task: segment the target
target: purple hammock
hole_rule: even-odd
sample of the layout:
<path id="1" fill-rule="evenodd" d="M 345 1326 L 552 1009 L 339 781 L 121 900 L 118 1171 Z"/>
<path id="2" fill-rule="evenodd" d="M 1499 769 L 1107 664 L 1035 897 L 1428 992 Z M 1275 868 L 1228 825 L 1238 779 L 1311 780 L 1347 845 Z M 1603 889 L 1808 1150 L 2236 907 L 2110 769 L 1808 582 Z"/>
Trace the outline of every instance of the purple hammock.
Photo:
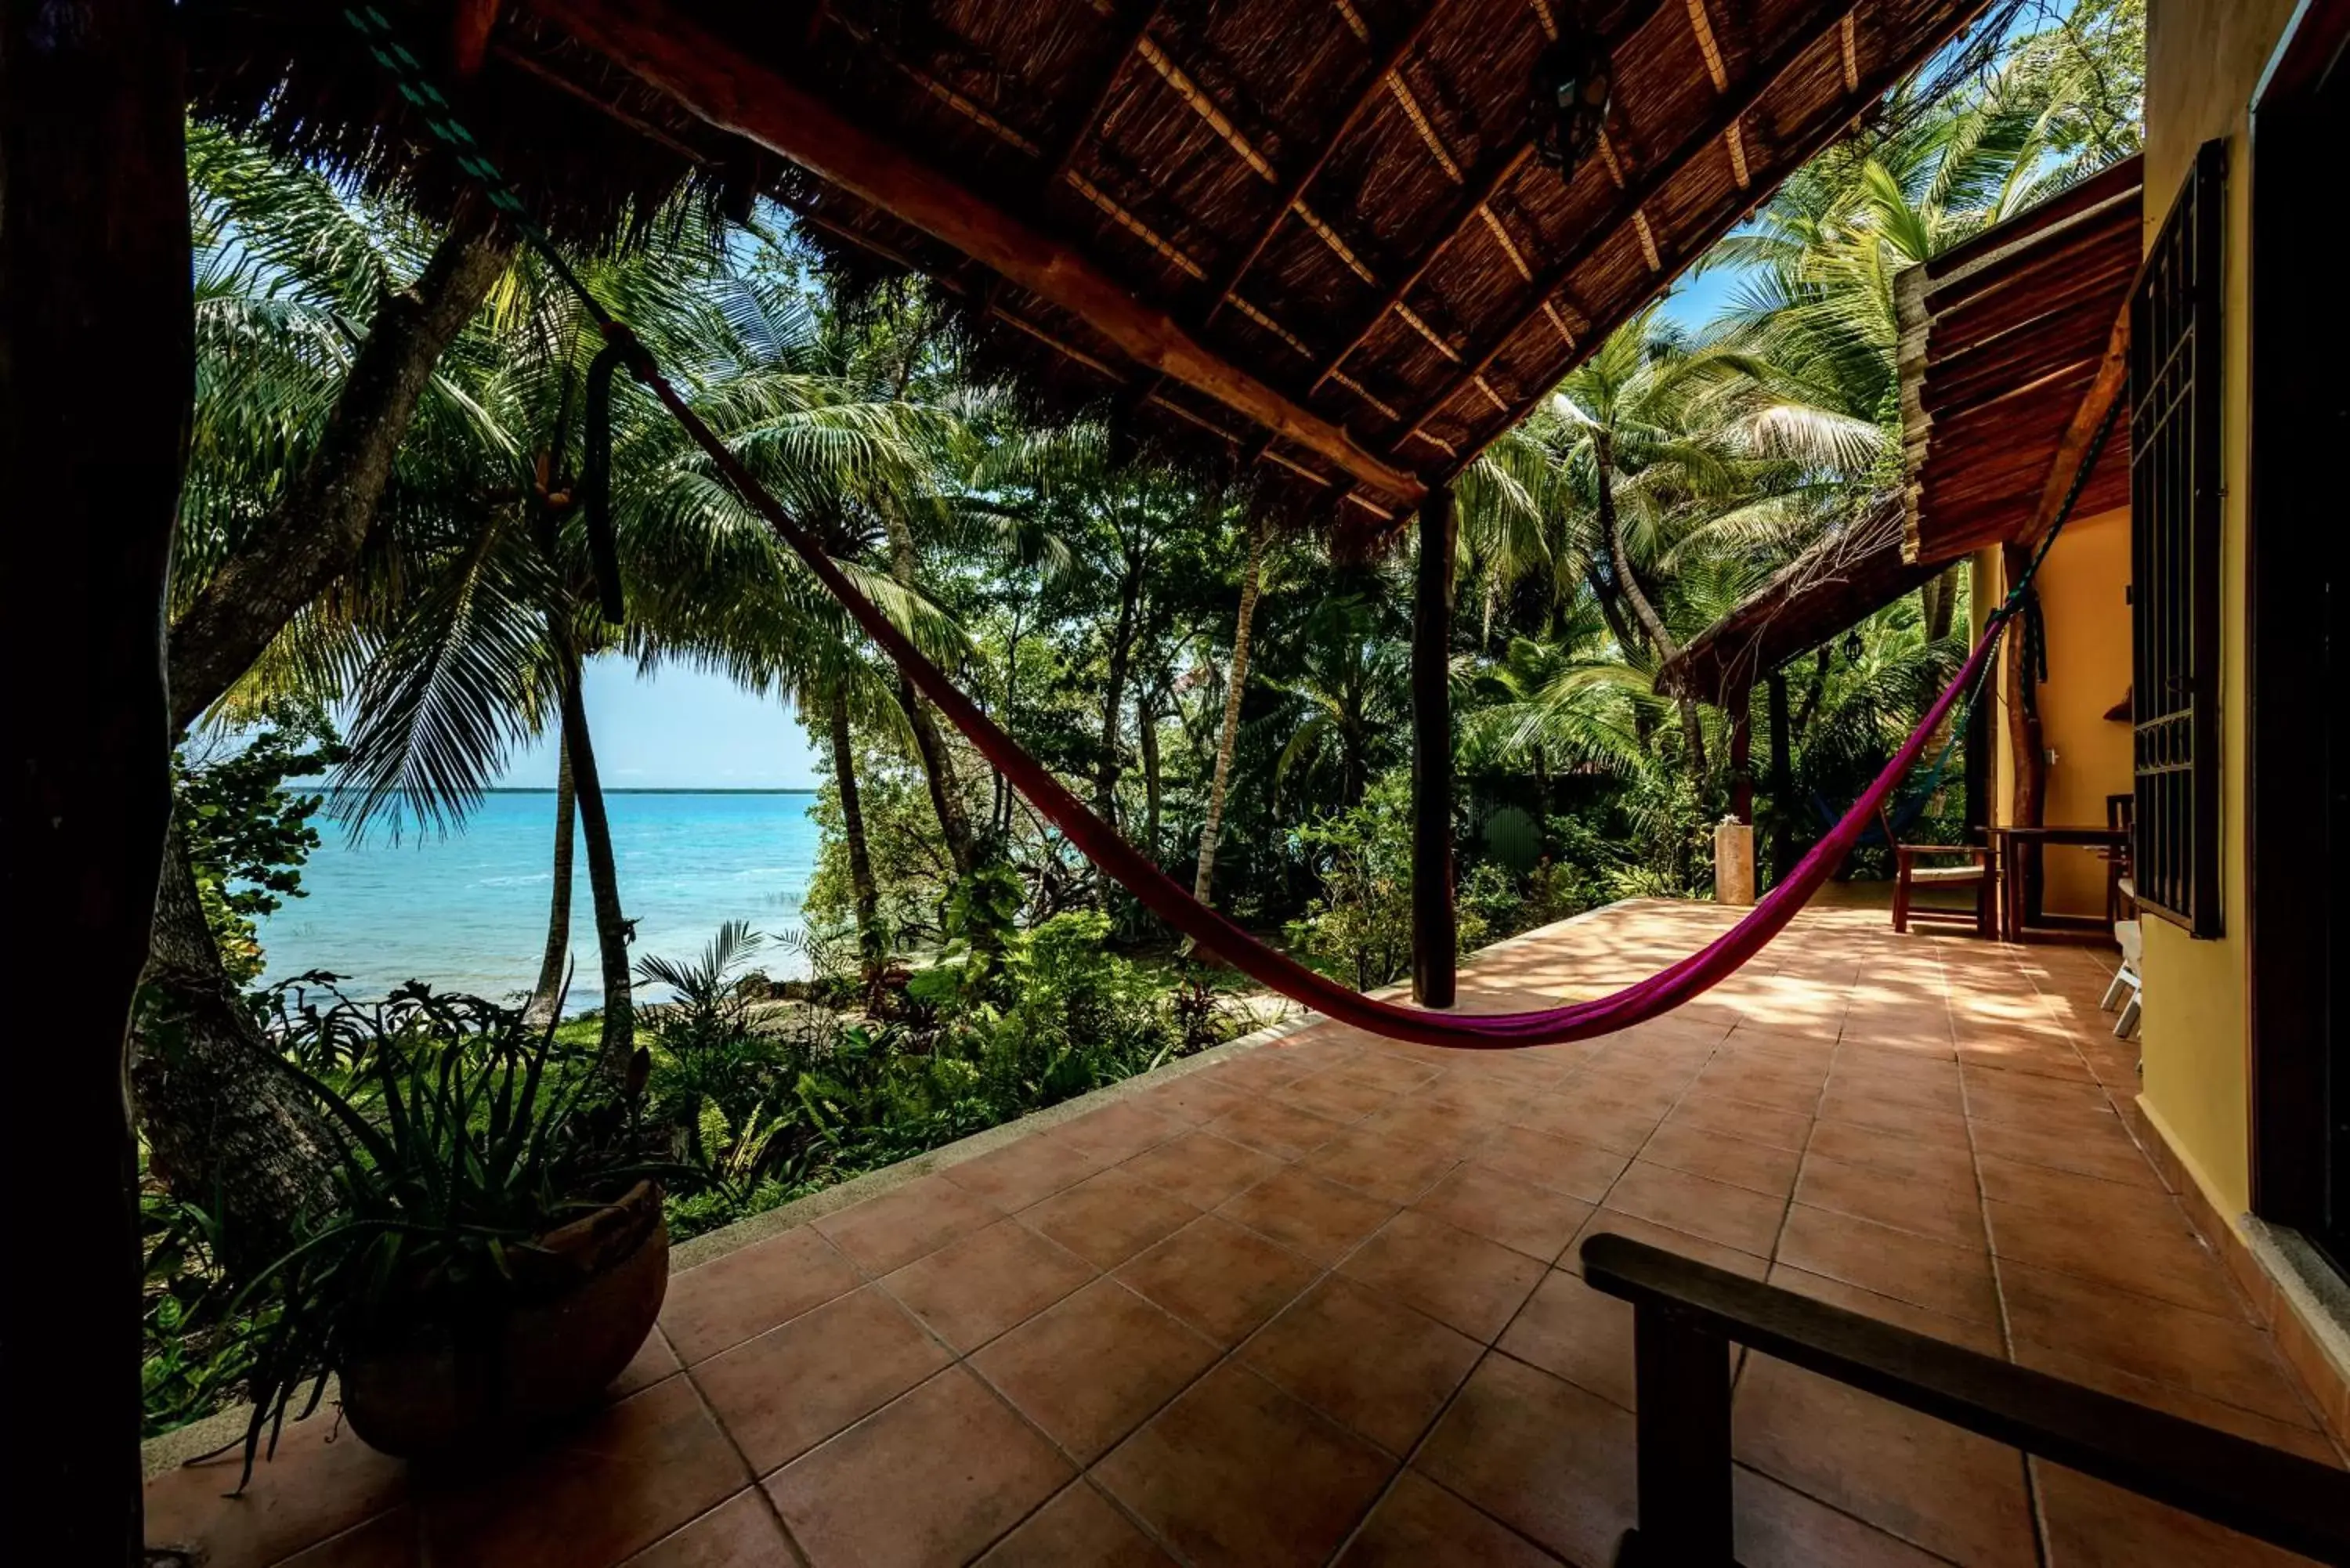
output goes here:
<path id="1" fill-rule="evenodd" d="M 1607 996 L 1534 1012 L 1492 1015 L 1454 1015 L 1381 1001 L 1356 992 L 1263 943 L 1191 894 L 1120 836 L 988 717 L 868 598 L 694 413 L 622 327 L 606 328 L 639 379 L 651 389 L 747 503 L 762 515 L 921 694 L 938 707 L 975 748 L 1094 864 L 1170 926 L 1221 960 L 1271 989 L 1327 1017 L 1387 1037 L 1451 1048 L 1500 1049 L 1575 1041 L 1628 1028 L 1688 1002 L 1732 974 L 1771 941 L 1835 872 L 1983 665 L 2003 628 L 2009 609 L 1995 611 L 1968 660 L 1873 783 L 1790 874 L 1734 926 L 1703 948 L 1651 976 Z"/>

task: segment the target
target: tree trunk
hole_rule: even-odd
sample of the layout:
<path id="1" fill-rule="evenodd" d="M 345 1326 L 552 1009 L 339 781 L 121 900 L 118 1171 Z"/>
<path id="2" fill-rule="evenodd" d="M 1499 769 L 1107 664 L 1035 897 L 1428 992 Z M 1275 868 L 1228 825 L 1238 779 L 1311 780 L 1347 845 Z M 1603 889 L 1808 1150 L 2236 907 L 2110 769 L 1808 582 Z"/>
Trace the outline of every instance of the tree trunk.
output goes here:
<path id="1" fill-rule="evenodd" d="M 151 917 L 171 794 L 162 641 L 168 552 L 183 467 L 194 374 L 180 9 L 163 0 L 57 0 L 0 6 L 0 462 L 16 523 L 0 531 L 0 558 L 22 604 L 0 794 L 0 887 L 16 922 L 11 958 L 24 982 L 12 996 L 5 1174 L 20 1202 L 38 1212 L 37 1256 L 0 1308 L 0 1375 L 18 1409 L 38 1412 L 39 1436 L 15 1444 L 5 1488 L 16 1561 L 124 1567 L 141 1558 L 140 1247 L 134 1145 L 126 1114 L 125 1035 Z"/>
<path id="2" fill-rule="evenodd" d="M 575 853 L 577 837 L 575 788 L 567 745 L 561 746 L 556 804 L 556 830 L 552 863 L 550 912 L 541 969 L 525 1015 L 525 1023 L 534 1030 L 543 1030 L 557 1021 L 563 994 L 568 980 Z"/>
<path id="3" fill-rule="evenodd" d="M 1209 901 L 1237 740 L 1248 670 L 1253 618 L 1260 595 L 1263 557 L 1269 528 L 1261 521 L 1253 524 L 1235 622 L 1233 648 L 1228 674 L 1224 705 L 1195 874 L 1193 897 L 1203 904 Z"/>
<path id="4" fill-rule="evenodd" d="M 1109 654 L 1094 803 L 1096 812 L 1107 825 L 1116 827 L 1116 791 L 1123 770 L 1118 738 L 1141 586 L 1141 564 L 1131 561 L 1121 581 L 1119 609 Z"/>
<path id="5" fill-rule="evenodd" d="M 1621 605 L 1613 587 L 1594 569 L 1586 569 L 1586 579 L 1604 619 L 1619 648 L 1628 651 L 1637 645 L 1629 626 L 1625 620 Z"/>
<path id="6" fill-rule="evenodd" d="M 313 452 L 268 515 L 211 578 L 170 631 L 172 732 L 178 733 L 232 688 L 291 619 L 356 562 L 369 531 L 402 439 L 440 356 L 473 317 L 512 259 L 513 241 L 494 228 L 494 214 L 485 201 L 463 204 L 425 268 L 410 286 L 386 294 L 372 319 Z"/>
<path id="7" fill-rule="evenodd" d="M 1016 698 L 1019 652 L 1023 636 L 1021 607 L 1016 602 L 1012 606 L 1007 636 L 1006 665 L 1002 724 L 1007 734 L 1016 733 L 1017 717 Z M 1010 838 L 1014 794 L 1001 768 L 993 770 L 993 797 L 989 820 L 992 836 L 1000 843 Z"/>
<path id="8" fill-rule="evenodd" d="M 1138 692 L 1136 706 L 1139 752 L 1144 773 L 1146 810 L 1143 850 L 1155 863 L 1158 857 L 1161 821 L 1162 798 L 1159 723 L 1155 695 L 1146 691 Z"/>
<path id="9" fill-rule="evenodd" d="M 146 979 L 157 1002 L 140 1016 L 133 1079 L 152 1173 L 176 1196 L 215 1215 L 222 1225 L 223 1251 L 233 1272 L 266 1264 L 294 1242 L 301 1220 L 331 1209 L 336 1197 L 329 1172 L 338 1146 L 313 1100 L 284 1068 L 282 1058 L 255 1028 L 223 969 L 184 842 L 176 831 L 170 834 L 155 906 Z"/>
<path id="10" fill-rule="evenodd" d="M 623 915 L 608 815 L 584 706 L 580 667 L 576 655 L 571 655 L 561 703 L 563 742 L 572 775 L 579 825 L 587 853 L 598 947 L 603 995 L 599 1059 L 604 1068 L 617 1075 L 625 1073 L 635 1048 L 632 998 L 628 947 L 633 931 Z"/>
<path id="11" fill-rule="evenodd" d="M 827 697 L 833 768 L 842 812 L 843 830 L 849 861 L 854 912 L 861 960 L 868 981 L 877 973 L 885 956 L 879 926 L 879 894 L 871 862 L 856 772 L 853 737 L 846 691 L 836 687 Z"/>
<path id="12" fill-rule="evenodd" d="M 1823 701 L 1829 680 L 1832 653 L 1824 644 L 1814 651 L 1813 679 L 1793 722 L 1793 733 L 1798 737 L 1807 736 L 1810 726 Z"/>
<path id="13" fill-rule="evenodd" d="M 1596 436 L 1597 514 L 1616 586 L 1631 609 L 1660 665 L 1670 661 L 1679 652 L 1679 646 L 1638 582 L 1622 536 L 1612 488 L 1612 438 L 1603 430 Z M 1694 700 L 1685 695 L 1677 701 L 1692 775 L 1702 780 L 1708 770 L 1702 730 Z"/>
<path id="14" fill-rule="evenodd" d="M 1923 628 L 1926 639 L 1930 642 L 1942 640 L 1951 635 L 1957 595 L 1955 567 L 1936 576 L 1920 587 Z"/>
<path id="15" fill-rule="evenodd" d="M 295 616 L 354 564 L 367 538 L 400 445 L 436 362 L 506 268 L 513 244 L 493 232 L 485 202 L 464 207 L 415 283 L 383 298 L 305 468 L 237 554 L 224 564 L 169 633 L 170 733 L 177 735 L 231 688 Z M 154 1166 L 177 1194 L 218 1210 L 247 1239 L 232 1246 L 247 1260 L 283 1245 L 296 1215 L 320 1198 L 328 1144 L 308 1105 L 237 1006 L 211 941 L 183 851 L 175 851 L 156 905 L 148 980 L 161 1000 L 141 1044 L 138 1080 L 140 1116 Z"/>
<path id="16" fill-rule="evenodd" d="M 974 837 L 953 758 L 931 707 L 901 674 L 899 680 L 899 700 L 909 722 L 951 864 L 958 877 L 969 874 L 975 861 Z M 893 578 L 904 588 L 917 588 L 918 565 L 911 531 L 901 514 L 892 505 L 882 508 L 890 548 Z"/>

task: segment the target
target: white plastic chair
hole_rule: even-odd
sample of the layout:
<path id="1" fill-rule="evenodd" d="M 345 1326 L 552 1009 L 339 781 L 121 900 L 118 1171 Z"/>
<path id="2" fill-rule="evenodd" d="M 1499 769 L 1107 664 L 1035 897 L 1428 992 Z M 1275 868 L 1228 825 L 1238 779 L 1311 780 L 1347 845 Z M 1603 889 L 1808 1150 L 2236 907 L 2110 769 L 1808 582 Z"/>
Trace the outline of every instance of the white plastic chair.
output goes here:
<path id="1" fill-rule="evenodd" d="M 2118 1002 L 2121 1011 L 2112 1032 L 2117 1038 L 2133 1038 L 2140 1025 L 2142 981 L 2139 971 L 2142 954 L 2142 927 L 2137 920 L 2116 921 L 2113 929 L 2122 955 L 2121 962 L 2101 1002 L 2102 1008 L 2111 1012 Z"/>

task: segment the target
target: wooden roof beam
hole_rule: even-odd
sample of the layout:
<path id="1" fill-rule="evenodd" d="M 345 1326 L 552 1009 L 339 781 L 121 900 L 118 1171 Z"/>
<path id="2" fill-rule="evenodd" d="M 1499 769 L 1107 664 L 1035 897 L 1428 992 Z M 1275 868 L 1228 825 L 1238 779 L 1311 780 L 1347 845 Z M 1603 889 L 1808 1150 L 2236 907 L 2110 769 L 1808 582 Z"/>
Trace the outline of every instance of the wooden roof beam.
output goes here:
<path id="1" fill-rule="evenodd" d="M 1277 207 L 1221 279 L 1206 310 L 1204 320 L 1210 324 L 1302 201 L 1307 189 L 1347 142 L 1364 117 L 1385 96 L 1387 78 L 1401 67 L 1444 7 L 1445 0 L 1433 0 L 1422 8 L 1419 19 L 1400 36 L 1388 53 L 1377 61 L 1374 73 L 1312 159 L 1299 168 L 1281 188 Z"/>
<path id="2" fill-rule="evenodd" d="M 1210 350 L 1167 313 L 1142 303 L 1127 286 L 1082 252 L 984 201 L 954 178 L 857 123 L 816 93 L 731 47 L 681 10 L 660 0 L 528 0 L 533 9 L 704 119 L 775 151 L 1006 277 L 1010 282 L 1083 321 L 1145 369 L 1159 370 L 1391 495 L 1415 502 L 1427 489 L 1416 473 L 1364 448 L 1343 429 Z"/>
<path id="3" fill-rule="evenodd" d="M 2095 375 L 2060 438 L 2032 519 L 2020 537 L 2023 544 L 2034 544 L 2053 526 L 2087 458 L 2095 431 L 2116 402 L 2126 395 L 2128 357 L 2131 334 L 2131 314 L 2126 297 L 2110 329 L 2106 351 Z"/>
<path id="4" fill-rule="evenodd" d="M 1814 0 L 1778 31 L 1781 42 L 1760 61 L 1746 81 L 1721 99 L 1713 113 L 1668 158 L 1626 186 L 1610 216 L 1544 273 L 1527 306 L 1491 340 L 1440 395 L 1424 405 L 1411 423 L 1415 430 L 1471 389 L 1511 342 L 1543 316 L 1544 307 L 1579 268 L 1608 243 L 1686 169 L 1762 103 L 1792 68 L 1825 39 L 1841 34 L 1843 21 L 1854 9 L 1854 0 Z M 1846 94 L 1866 101 L 1887 92 L 1915 62 L 1898 62 L 1880 67 Z M 1846 128 L 1845 119 L 1825 119 L 1808 146 L 1788 150 L 1779 163 L 1791 168 L 1812 155 Z M 1530 404 L 1530 398 L 1521 398 L 1515 407 Z M 1399 438 L 1392 450 L 1400 451 L 1405 440 Z"/>
<path id="5" fill-rule="evenodd" d="M 1398 309 L 1453 244 L 1482 221 L 1480 213 L 1511 184 L 1534 153 L 1531 136 L 1517 142 L 1472 183 L 1469 201 L 1455 208 L 1440 228 L 1438 237 L 1406 272 L 1397 279 L 1355 334 L 1318 367 L 1313 390 L 1328 382 Z M 1607 37 L 1605 47 L 1611 57 L 1671 0 L 1650 0 Z M 1555 37 L 1555 26 L 1539 8 L 1548 36 Z"/>

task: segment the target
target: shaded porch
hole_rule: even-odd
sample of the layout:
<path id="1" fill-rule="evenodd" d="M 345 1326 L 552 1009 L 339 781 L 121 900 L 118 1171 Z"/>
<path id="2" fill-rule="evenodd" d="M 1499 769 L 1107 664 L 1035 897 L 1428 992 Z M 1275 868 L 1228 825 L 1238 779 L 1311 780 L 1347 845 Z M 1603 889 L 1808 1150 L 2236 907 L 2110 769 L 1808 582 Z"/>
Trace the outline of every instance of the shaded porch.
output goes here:
<path id="1" fill-rule="evenodd" d="M 1891 933 L 1873 909 L 1813 909 L 1734 980 L 1672 1017 L 1594 1043 L 1474 1055 L 1392 1044 L 1329 1023 L 1164 1072 L 912 1166 L 860 1202 L 830 1209 L 675 1276 L 660 1332 L 601 1413 L 500 1474 L 411 1472 L 313 1418 L 235 1500 L 234 1455 L 164 1473 L 148 1485 L 149 1536 L 225 1564 L 931 1563 L 1607 1563 L 1633 1508 L 1631 1308 L 1583 1285 L 1574 1249 L 1589 1233 L 1617 1231 L 2336 1465 L 2343 1457 L 2229 1272 L 2199 1240 L 2129 1130 L 2136 1059 L 2095 1007 L 2107 971 L 2095 954 Z M 1740 1560 L 1747 1564 L 2249 1563 L 2291 1560 L 2108 1487 L 1751 1354 L 1739 1370 L 1735 1407 Z M 1499 1009 L 1602 990 L 1645 974 L 1722 929 L 1733 910 L 1640 900 L 1490 949 L 1462 971 L 1464 1005 Z"/>

